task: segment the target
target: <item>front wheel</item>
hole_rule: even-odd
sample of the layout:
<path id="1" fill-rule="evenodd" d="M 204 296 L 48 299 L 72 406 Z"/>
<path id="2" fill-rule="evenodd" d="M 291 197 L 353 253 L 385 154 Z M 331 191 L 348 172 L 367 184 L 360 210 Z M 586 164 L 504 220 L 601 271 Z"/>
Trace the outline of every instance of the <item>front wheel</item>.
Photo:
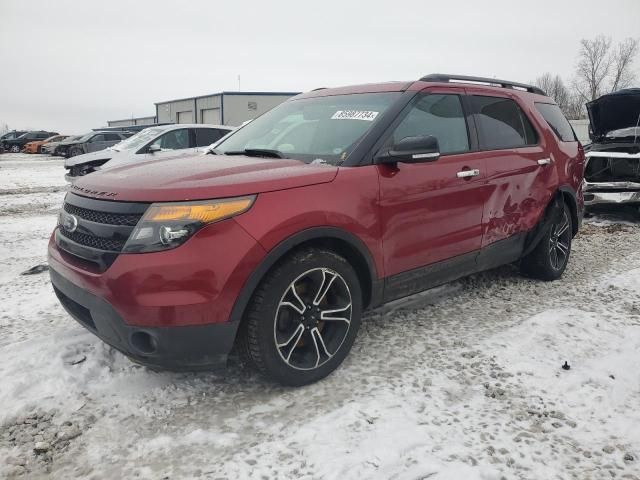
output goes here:
<path id="1" fill-rule="evenodd" d="M 567 205 L 563 203 L 561 216 L 560 214 L 558 218 L 550 227 L 548 231 L 543 237 L 533 251 L 522 260 L 521 268 L 524 273 L 532 277 L 547 281 L 555 280 L 561 277 L 568 263 L 570 255 L 573 234 L 572 229 L 572 225 L 571 214 Z"/>
<path id="2" fill-rule="evenodd" d="M 362 310 L 362 295 L 358 278 L 353 268 L 344 258 L 328 250 L 316 248 L 308 248 L 296 252 L 268 274 L 253 295 L 243 322 L 240 339 L 240 349 L 251 364 L 268 377 L 284 385 L 300 386 L 320 380 L 337 368 L 348 354 L 354 342 L 360 325 Z"/>
<path id="3" fill-rule="evenodd" d="M 80 155 L 84 152 L 79 148 L 73 148 L 69 150 L 68 158 L 73 157 L 79 155 Z"/>

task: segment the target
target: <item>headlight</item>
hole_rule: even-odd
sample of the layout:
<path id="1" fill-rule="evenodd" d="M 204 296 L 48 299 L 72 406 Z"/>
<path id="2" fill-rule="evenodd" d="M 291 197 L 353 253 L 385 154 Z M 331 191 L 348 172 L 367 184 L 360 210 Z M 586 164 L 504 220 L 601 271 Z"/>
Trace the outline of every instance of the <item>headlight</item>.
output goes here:
<path id="1" fill-rule="evenodd" d="M 171 249 L 181 245 L 198 230 L 206 225 L 232 217 L 245 212 L 249 209 L 255 200 L 255 195 L 235 198 L 192 202 L 158 203 L 152 204 L 138 223 L 123 248 L 123 252 L 130 253 L 150 252 Z"/>

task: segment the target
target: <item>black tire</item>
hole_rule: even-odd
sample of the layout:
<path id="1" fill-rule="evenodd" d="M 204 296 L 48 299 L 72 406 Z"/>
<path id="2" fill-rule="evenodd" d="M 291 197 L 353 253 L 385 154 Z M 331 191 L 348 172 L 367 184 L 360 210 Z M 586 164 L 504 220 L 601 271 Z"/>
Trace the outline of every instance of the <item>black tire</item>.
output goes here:
<path id="1" fill-rule="evenodd" d="M 12 145 L 10 148 L 10 152 L 13 153 L 20 153 L 20 147 L 17 145 Z"/>
<path id="2" fill-rule="evenodd" d="M 571 251 L 571 246 L 573 234 L 572 227 L 572 219 L 570 211 L 567 205 L 563 203 L 562 206 L 563 211 L 558 220 L 554 222 L 533 251 L 522 260 L 521 265 L 521 271 L 525 274 L 531 277 L 546 281 L 551 281 L 559 279 L 562 275 L 568 263 Z"/>
<path id="3" fill-rule="evenodd" d="M 294 252 L 270 271 L 255 291 L 245 313 L 239 336 L 240 355 L 259 371 L 272 380 L 287 386 L 301 386 L 315 382 L 327 376 L 337 368 L 348 354 L 355 340 L 360 325 L 362 312 L 362 294 L 358 277 L 353 268 L 344 258 L 328 250 L 317 248 L 304 248 Z"/>
<path id="4" fill-rule="evenodd" d="M 83 153 L 82 149 L 75 147 L 77 148 L 73 148 L 68 151 L 68 155 L 67 158 L 68 158 L 83 154 Z"/>

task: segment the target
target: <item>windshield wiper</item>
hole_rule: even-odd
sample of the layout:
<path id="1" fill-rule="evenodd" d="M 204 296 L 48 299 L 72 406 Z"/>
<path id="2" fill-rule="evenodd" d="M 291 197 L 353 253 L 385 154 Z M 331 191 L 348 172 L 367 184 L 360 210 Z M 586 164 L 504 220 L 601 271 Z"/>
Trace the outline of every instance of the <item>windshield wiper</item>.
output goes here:
<path id="1" fill-rule="evenodd" d="M 225 155 L 244 155 L 254 157 L 259 157 L 278 158 L 283 159 L 288 158 L 285 154 L 277 150 L 271 149 L 267 149 L 249 148 L 244 150 L 238 151 L 232 151 L 224 152 Z"/>

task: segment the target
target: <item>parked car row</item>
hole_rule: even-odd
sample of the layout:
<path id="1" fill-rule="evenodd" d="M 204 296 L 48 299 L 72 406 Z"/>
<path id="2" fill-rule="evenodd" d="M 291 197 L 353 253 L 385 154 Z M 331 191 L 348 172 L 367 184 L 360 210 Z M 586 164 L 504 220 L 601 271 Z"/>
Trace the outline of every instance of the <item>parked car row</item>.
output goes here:
<path id="1" fill-rule="evenodd" d="M 23 150 L 27 144 L 34 142 L 43 142 L 55 136 L 59 136 L 58 132 L 36 131 L 14 131 L 4 134 L 0 139 L 0 148 L 4 151 L 15 153 L 17 153 Z"/>
<path id="2" fill-rule="evenodd" d="M 107 149 L 91 150 L 86 153 L 77 156 L 73 155 L 65 163 L 65 167 L 68 171 L 66 178 L 70 181 L 75 177 L 83 176 L 96 170 L 102 169 L 108 166 L 116 166 L 138 161 L 150 161 L 193 154 L 200 150 L 216 142 L 233 130 L 234 127 L 197 124 L 178 124 L 176 125 L 166 125 L 147 128 Z M 81 144 L 84 148 L 91 149 L 93 144 L 90 140 L 85 142 L 81 139 L 71 146 L 72 151 L 78 149 Z"/>

